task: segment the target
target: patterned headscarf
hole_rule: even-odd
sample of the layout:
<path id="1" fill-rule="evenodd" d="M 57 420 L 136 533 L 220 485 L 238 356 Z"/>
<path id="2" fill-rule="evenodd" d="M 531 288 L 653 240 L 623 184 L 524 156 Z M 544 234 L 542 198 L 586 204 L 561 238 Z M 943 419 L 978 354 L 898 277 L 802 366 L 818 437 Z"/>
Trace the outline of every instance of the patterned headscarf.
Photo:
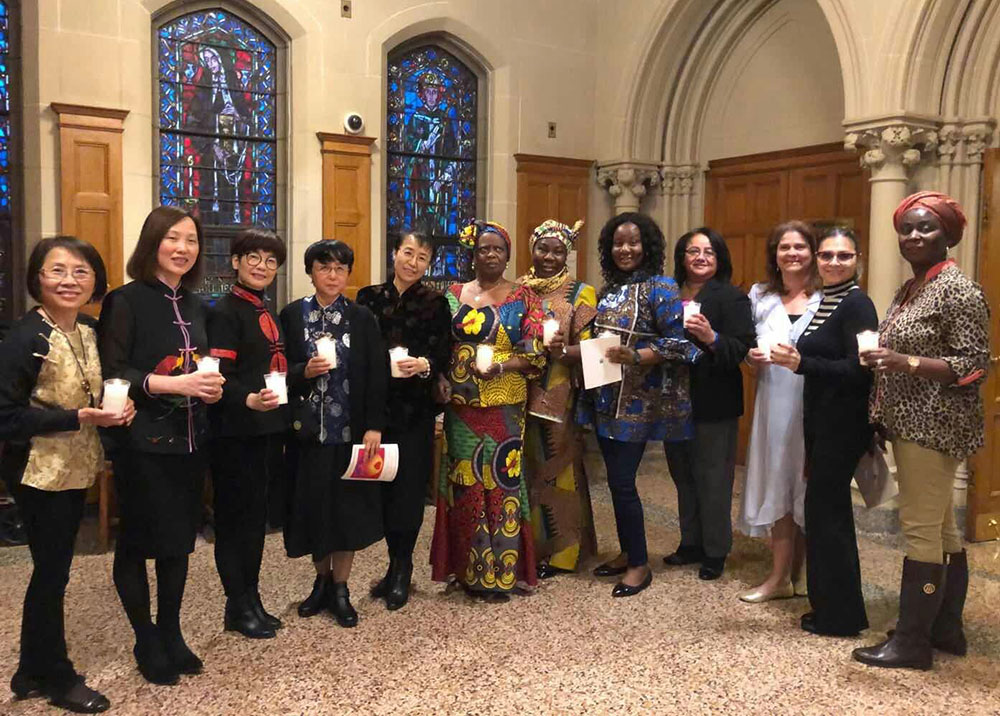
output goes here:
<path id="1" fill-rule="evenodd" d="M 939 192 L 929 191 L 922 191 L 913 194 L 903 200 L 893 213 L 893 227 L 899 233 L 903 215 L 909 210 L 915 208 L 923 208 L 938 218 L 949 240 L 949 246 L 955 246 L 961 239 L 967 220 L 958 202 L 948 195 Z"/>
<path id="2" fill-rule="evenodd" d="M 533 232 L 531 236 L 530 244 L 532 251 L 536 242 L 542 239 L 551 238 L 555 238 L 561 241 L 565 245 L 567 252 L 572 251 L 575 243 L 579 235 L 580 230 L 585 223 L 581 220 L 576 221 L 572 228 L 555 220 L 549 219 L 540 224 Z"/>
<path id="3" fill-rule="evenodd" d="M 504 240 L 509 258 L 511 250 L 511 242 L 508 231 L 501 225 L 497 223 L 475 219 L 459 234 L 459 243 L 463 246 L 469 249 L 474 249 L 477 241 L 480 236 L 485 233 L 493 233 L 498 235 Z"/>

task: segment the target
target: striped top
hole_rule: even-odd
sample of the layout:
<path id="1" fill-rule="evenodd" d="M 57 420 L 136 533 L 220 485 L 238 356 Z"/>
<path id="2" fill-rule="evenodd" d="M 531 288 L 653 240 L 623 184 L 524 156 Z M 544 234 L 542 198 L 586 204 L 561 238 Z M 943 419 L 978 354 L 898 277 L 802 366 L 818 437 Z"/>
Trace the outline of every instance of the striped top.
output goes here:
<path id="1" fill-rule="evenodd" d="M 809 335 L 821 326 L 825 321 L 836 309 L 844 298 L 852 291 L 860 289 L 855 279 L 853 278 L 839 284 L 823 288 L 823 298 L 811 322 L 803 333 L 803 337 Z"/>

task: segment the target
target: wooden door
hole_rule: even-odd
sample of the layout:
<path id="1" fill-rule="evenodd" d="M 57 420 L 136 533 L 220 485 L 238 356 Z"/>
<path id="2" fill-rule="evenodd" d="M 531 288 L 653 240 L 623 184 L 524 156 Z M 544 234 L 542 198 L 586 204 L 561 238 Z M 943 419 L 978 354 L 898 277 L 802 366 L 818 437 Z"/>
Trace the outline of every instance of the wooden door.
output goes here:
<path id="1" fill-rule="evenodd" d="M 516 246 L 516 269 L 518 277 L 527 272 L 532 263 L 529 245 L 532 230 L 547 219 L 553 219 L 571 226 L 578 220 L 586 220 L 588 207 L 588 193 L 592 160 L 584 160 L 522 154 L 515 154 L 517 178 L 517 222 L 513 239 Z M 589 227 L 584 226 L 575 248 L 568 261 L 571 273 L 581 279 L 586 276 L 585 258 Z"/>
<path id="2" fill-rule="evenodd" d="M 1000 314 L 1000 223 L 997 219 L 1000 215 L 1000 150 L 991 149 L 987 152 L 984 170 L 984 203 L 979 243 L 978 281 L 984 290 L 991 310 L 991 366 L 983 391 L 986 431 L 986 445 L 970 460 L 970 480 L 966 516 L 966 535 L 969 540 L 976 541 L 1000 538 L 1000 331 L 996 330 Z"/>

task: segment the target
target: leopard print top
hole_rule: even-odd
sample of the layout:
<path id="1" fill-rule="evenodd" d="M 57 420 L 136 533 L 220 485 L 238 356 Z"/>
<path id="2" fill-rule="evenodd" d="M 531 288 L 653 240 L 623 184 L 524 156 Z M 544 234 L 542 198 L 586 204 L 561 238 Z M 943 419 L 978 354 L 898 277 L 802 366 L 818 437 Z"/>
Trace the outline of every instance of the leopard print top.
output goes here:
<path id="1" fill-rule="evenodd" d="M 879 344 L 901 354 L 945 360 L 959 378 L 950 385 L 904 373 L 878 373 L 870 396 L 869 407 L 871 422 L 883 427 L 890 438 L 900 438 L 963 460 L 984 444 L 984 418 L 980 386 L 989 363 L 989 308 L 981 287 L 963 274 L 953 261 L 947 261 L 929 270 L 927 282 L 907 303 L 900 305 L 910 282 L 900 288 L 879 328 Z"/>

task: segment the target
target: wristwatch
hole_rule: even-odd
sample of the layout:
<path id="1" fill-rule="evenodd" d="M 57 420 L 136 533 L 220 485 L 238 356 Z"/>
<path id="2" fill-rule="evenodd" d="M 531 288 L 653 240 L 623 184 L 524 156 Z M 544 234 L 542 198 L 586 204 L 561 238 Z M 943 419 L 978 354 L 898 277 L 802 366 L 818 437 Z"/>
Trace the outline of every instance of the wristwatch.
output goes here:
<path id="1" fill-rule="evenodd" d="M 911 375 L 915 375 L 920 366 L 920 358 L 912 355 L 908 356 L 906 361 L 908 366 L 908 370 Z"/>
<path id="2" fill-rule="evenodd" d="M 632 359 L 633 365 L 638 366 L 641 362 L 641 356 L 638 349 L 633 349 L 633 355 Z"/>

